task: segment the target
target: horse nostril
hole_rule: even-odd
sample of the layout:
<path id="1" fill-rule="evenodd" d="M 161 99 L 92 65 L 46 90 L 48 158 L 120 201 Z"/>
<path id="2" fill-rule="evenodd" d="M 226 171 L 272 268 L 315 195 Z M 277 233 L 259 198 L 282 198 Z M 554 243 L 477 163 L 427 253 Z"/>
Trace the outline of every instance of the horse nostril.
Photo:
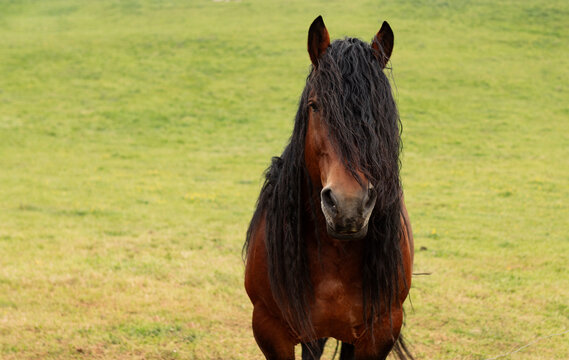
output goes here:
<path id="1" fill-rule="evenodd" d="M 325 207 L 335 212 L 337 211 L 337 202 L 330 188 L 326 188 L 322 190 L 321 195 L 321 200 Z"/>
<path id="2" fill-rule="evenodd" d="M 377 197 L 377 193 L 373 187 L 369 187 L 368 191 L 364 200 L 364 209 L 367 210 L 368 210 L 374 207 Z"/>

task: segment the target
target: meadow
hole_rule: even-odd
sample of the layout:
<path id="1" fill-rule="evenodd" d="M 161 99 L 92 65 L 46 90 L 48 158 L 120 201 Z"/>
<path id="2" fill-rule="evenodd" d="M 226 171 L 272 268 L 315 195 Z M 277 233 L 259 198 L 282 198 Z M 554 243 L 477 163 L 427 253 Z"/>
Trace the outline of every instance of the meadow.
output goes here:
<path id="1" fill-rule="evenodd" d="M 332 38 L 352 36 L 370 40 L 386 19 L 396 34 L 390 74 L 403 125 L 402 179 L 415 236 L 415 272 L 431 274 L 414 276 L 404 332 L 417 359 L 569 359 L 569 32 L 569 2 L 561 0 L 482 1 L 289 1 L 75 0 L 0 0 L 0 359 L 262 359 L 250 329 L 251 306 L 243 287 L 242 243 L 262 181 L 262 172 L 286 144 L 310 63 L 306 48 L 307 27 L 321 13 Z"/>

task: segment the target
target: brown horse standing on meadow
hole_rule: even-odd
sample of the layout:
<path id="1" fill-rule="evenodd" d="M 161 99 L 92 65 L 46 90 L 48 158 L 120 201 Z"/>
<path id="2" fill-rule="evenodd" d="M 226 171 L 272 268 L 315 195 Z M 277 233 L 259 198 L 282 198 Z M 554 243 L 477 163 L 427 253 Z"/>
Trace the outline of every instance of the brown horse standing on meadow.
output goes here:
<path id="1" fill-rule="evenodd" d="M 392 349 L 401 358 L 411 357 L 400 335 L 403 319 L 403 304 L 411 285 L 413 257 L 413 239 L 400 181 L 400 121 L 389 82 L 383 71 L 391 55 L 394 37 L 390 27 L 385 21 L 370 45 L 352 37 L 331 42 L 322 18 L 318 16 L 310 27 L 308 35 L 308 51 L 313 65 L 301 97 L 292 136 L 282 155 L 274 158 L 268 170 L 248 232 L 244 250 L 246 261 L 245 288 L 254 306 L 252 325 L 256 342 L 267 359 L 295 359 L 294 346 L 302 343 L 302 359 L 320 359 L 326 338 L 332 337 L 342 342 L 340 359 L 385 359 Z"/>

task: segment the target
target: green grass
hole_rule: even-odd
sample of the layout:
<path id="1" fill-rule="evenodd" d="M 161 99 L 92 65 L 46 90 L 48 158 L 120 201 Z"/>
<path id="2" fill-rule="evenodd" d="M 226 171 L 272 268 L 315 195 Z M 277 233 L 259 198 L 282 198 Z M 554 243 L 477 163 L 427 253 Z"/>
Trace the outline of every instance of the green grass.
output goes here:
<path id="1" fill-rule="evenodd" d="M 321 13 L 333 38 L 355 36 L 368 40 L 387 19 L 396 33 L 392 72 L 404 130 L 403 181 L 416 238 L 415 271 L 433 274 L 414 278 L 405 332 L 418 359 L 486 359 L 506 353 L 547 336 L 505 359 L 569 359 L 569 334 L 547 337 L 569 330 L 569 30 L 569 5 L 564 1 L 354 1 L 346 2 L 191 1 L 0 1 L 0 354 L 1 359 L 261 359 L 250 329 L 251 306 L 242 287 L 241 246 L 261 183 L 262 171 L 286 143 L 309 64 L 305 43 L 308 25 Z"/>

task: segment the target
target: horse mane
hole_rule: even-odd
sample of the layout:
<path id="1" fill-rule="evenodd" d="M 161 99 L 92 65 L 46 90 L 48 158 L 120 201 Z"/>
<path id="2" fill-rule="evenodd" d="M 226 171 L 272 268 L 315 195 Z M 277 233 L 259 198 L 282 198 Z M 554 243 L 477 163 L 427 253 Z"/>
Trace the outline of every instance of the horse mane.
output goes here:
<path id="1" fill-rule="evenodd" d="M 361 171 L 377 190 L 377 201 L 369 221 L 368 233 L 365 238 L 362 271 L 364 310 L 363 317 L 371 332 L 374 318 L 385 311 L 390 311 L 392 302 L 398 296 L 400 275 L 404 274 L 400 244 L 400 206 L 401 186 L 399 177 L 401 141 L 400 120 L 389 82 L 381 68 L 375 50 L 368 44 L 352 37 L 333 42 L 319 60 L 317 67 L 312 67 L 300 100 L 290 141 L 280 157 L 274 157 L 265 174 L 265 179 L 247 235 L 243 250 L 246 259 L 251 238 L 263 216 L 266 222 L 265 239 L 270 282 L 273 295 L 291 329 L 295 329 L 299 336 L 311 336 L 313 332 L 308 305 L 313 294 L 309 271 L 304 224 L 307 218 L 315 222 L 319 205 L 305 165 L 304 150 L 308 118 L 308 99 L 311 94 L 316 95 L 329 130 L 330 139 L 336 147 L 346 167 L 359 182 L 357 170 Z"/>

